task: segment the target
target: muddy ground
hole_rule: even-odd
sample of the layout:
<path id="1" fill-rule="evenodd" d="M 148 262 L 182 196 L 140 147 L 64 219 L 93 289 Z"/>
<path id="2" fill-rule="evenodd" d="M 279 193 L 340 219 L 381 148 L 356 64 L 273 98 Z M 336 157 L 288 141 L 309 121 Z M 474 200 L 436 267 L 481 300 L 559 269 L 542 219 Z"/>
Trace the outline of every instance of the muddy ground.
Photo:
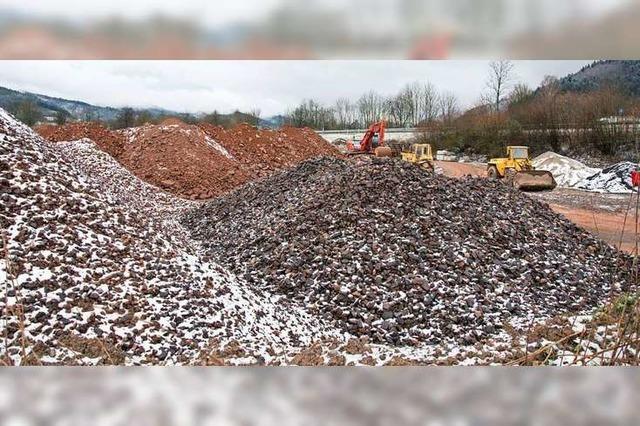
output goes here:
<path id="1" fill-rule="evenodd" d="M 636 223 L 636 212 L 637 197 L 629 194 L 605 194 L 562 188 L 558 188 L 552 191 L 529 193 L 532 197 L 538 198 L 548 203 L 554 211 L 563 215 L 579 226 L 591 232 L 610 244 L 629 252 L 634 253 L 637 245 L 636 236 L 640 231 L 640 224 Z M 436 168 L 441 169 L 444 174 L 454 177 L 470 176 L 485 176 L 486 165 L 478 163 L 461 163 L 436 161 Z"/>

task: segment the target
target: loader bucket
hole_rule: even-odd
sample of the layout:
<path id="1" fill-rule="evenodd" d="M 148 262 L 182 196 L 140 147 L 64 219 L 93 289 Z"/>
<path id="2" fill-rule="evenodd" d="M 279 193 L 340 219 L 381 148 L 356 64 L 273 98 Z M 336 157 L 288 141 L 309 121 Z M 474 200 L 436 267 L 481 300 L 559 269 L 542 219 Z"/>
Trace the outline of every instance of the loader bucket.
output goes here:
<path id="1" fill-rule="evenodd" d="M 557 185 L 555 180 L 551 172 L 539 170 L 535 171 L 521 171 L 516 174 L 513 179 L 513 186 L 517 189 L 524 191 L 541 191 L 554 189 Z"/>

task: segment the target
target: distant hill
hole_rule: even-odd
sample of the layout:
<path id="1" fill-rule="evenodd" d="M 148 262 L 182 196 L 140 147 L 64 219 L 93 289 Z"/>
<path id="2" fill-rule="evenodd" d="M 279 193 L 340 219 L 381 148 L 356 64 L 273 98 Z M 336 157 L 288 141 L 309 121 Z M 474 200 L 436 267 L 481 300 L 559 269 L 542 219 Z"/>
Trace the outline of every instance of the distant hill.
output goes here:
<path id="1" fill-rule="evenodd" d="M 38 106 L 43 116 L 48 117 L 54 116 L 57 112 L 62 112 L 74 119 L 80 120 L 87 118 L 108 121 L 115 119 L 119 111 L 117 108 L 96 106 L 83 102 L 52 97 L 44 95 L 27 92 L 23 92 L 2 87 L 0 87 L 0 107 L 11 110 L 13 106 L 24 101 L 32 101 Z"/>
<path id="2" fill-rule="evenodd" d="M 115 120 L 122 108 L 97 106 L 82 101 L 65 99 L 39 94 L 14 90 L 4 87 L 0 87 L 0 107 L 4 109 L 11 110 L 16 105 L 24 101 L 31 101 L 37 105 L 45 120 L 53 118 L 57 113 L 62 112 L 69 118 L 75 120 L 98 120 L 108 122 Z M 164 116 L 180 116 L 184 114 L 173 111 L 157 108 L 135 108 L 136 113 L 146 112 L 153 118 Z"/>
<path id="3" fill-rule="evenodd" d="M 24 92 L 2 87 L 0 87 L 0 108 L 10 110 L 19 103 L 25 101 L 31 101 L 37 105 L 45 121 L 50 121 L 60 112 L 64 113 L 67 117 L 73 120 L 98 120 L 108 122 L 115 120 L 122 108 L 96 106 L 82 101 L 64 99 L 28 92 Z M 227 114 L 218 114 L 219 124 L 231 124 L 244 122 L 252 123 L 256 120 L 253 116 L 239 111 Z M 146 112 L 153 118 L 167 116 L 184 117 L 184 113 L 158 108 L 137 108 L 136 113 Z M 260 125 L 264 127 L 277 128 L 281 126 L 284 121 L 284 116 L 277 115 L 260 119 Z M 196 113 L 192 115 L 197 118 L 202 118 L 207 115 L 203 113 Z"/>
<path id="4" fill-rule="evenodd" d="M 640 96 L 640 61 L 632 60 L 605 60 L 597 61 L 584 67 L 579 71 L 575 73 L 567 75 L 559 80 L 560 88 L 565 91 L 586 92 L 597 89 L 605 84 L 613 84 L 627 91 L 631 96 Z"/>

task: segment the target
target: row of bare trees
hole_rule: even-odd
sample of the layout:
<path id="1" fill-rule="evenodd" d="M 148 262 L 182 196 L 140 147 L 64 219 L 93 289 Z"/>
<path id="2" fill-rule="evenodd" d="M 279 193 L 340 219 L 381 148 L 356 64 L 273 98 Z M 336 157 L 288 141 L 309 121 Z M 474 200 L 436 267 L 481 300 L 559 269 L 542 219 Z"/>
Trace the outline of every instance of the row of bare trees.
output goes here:
<path id="1" fill-rule="evenodd" d="M 318 129 L 344 129 L 365 127 L 374 122 L 384 119 L 388 121 L 390 126 L 397 127 L 412 127 L 424 125 L 436 121 L 449 123 L 461 113 L 457 97 L 451 92 L 438 92 L 432 84 L 415 82 L 405 86 L 398 94 L 386 97 L 374 91 L 367 92 L 354 101 L 344 97 L 336 100 L 333 106 L 327 107 L 314 100 L 306 100 L 286 114 L 286 122 L 296 126 L 306 126 Z"/>

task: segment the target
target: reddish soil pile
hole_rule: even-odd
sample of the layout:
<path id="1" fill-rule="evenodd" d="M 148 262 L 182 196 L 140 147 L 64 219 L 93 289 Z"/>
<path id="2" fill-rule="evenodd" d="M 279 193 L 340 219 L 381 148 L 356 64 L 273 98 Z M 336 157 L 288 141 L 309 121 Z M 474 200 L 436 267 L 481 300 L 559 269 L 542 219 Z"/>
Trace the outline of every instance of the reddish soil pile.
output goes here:
<path id="1" fill-rule="evenodd" d="M 118 160 L 140 178 L 172 193 L 191 199 L 208 199 L 228 191 L 248 181 L 249 175 L 238 162 L 232 159 L 224 148 L 211 143 L 204 132 L 197 126 L 184 124 L 177 121 L 167 125 L 149 125 L 120 131 L 127 139 L 123 155 Z"/>
<path id="2" fill-rule="evenodd" d="M 311 130 L 288 127 L 278 130 L 259 130 L 247 124 L 243 124 L 228 130 L 208 124 L 190 125 L 174 118 L 168 118 L 159 125 L 148 125 L 116 131 L 111 131 L 96 123 L 75 123 L 62 126 L 46 125 L 37 128 L 38 134 L 51 141 L 66 141 L 89 138 L 139 178 L 174 194 L 190 199 L 204 199 L 211 198 L 229 191 L 252 179 L 259 178 L 307 159 L 324 155 L 340 156 L 339 151 Z"/>
<path id="3" fill-rule="evenodd" d="M 117 159 L 123 152 L 124 139 L 117 133 L 111 131 L 99 123 L 93 122 L 79 122 L 77 123 L 72 123 L 60 126 L 51 124 L 41 125 L 35 128 L 36 132 L 46 139 L 53 142 L 68 141 L 72 141 L 87 138 L 93 140 L 100 148 Z"/>
<path id="4" fill-rule="evenodd" d="M 208 124 L 199 125 L 211 139 L 224 146 L 233 157 L 242 164 L 254 178 L 263 177 L 275 171 L 291 166 L 308 159 L 325 155 L 340 156 L 339 151 L 312 130 L 307 128 L 285 127 L 279 130 L 260 130 L 247 124 L 242 124 L 230 129 Z"/>

